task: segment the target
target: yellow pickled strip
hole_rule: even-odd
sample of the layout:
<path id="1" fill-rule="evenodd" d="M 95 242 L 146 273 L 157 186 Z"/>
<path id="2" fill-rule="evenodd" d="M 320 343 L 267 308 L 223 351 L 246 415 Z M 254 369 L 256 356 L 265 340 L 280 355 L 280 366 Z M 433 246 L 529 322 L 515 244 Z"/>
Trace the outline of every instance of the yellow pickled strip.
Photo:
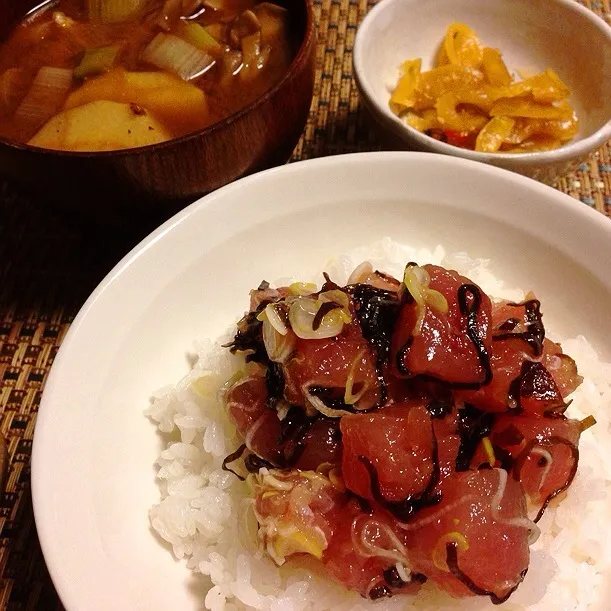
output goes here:
<path id="1" fill-rule="evenodd" d="M 475 68 L 480 67 L 482 60 L 482 49 L 474 31 L 466 25 L 461 23 L 453 23 L 449 27 L 446 33 L 444 44 L 444 51 L 450 63 L 454 65 L 469 66 Z"/>
<path id="2" fill-rule="evenodd" d="M 540 119 L 531 121 L 531 135 L 548 135 L 563 141 L 567 141 L 573 138 L 578 133 L 578 123 L 576 117 L 574 116 L 569 119 L 563 120 L 548 120 Z"/>
<path id="3" fill-rule="evenodd" d="M 472 106 L 484 112 L 488 113 L 492 106 L 495 100 L 490 97 L 488 87 L 465 90 L 460 90 L 455 93 L 458 103 L 459 104 Z"/>
<path id="4" fill-rule="evenodd" d="M 505 140 L 505 144 L 519 144 L 533 136 L 549 136 L 564 142 L 573 138 L 578 133 L 578 123 L 574 115 L 569 119 L 562 120 L 517 118 L 516 117 L 514 127 L 511 133 Z"/>
<path id="5" fill-rule="evenodd" d="M 461 132 L 468 148 L 488 152 L 542 150 L 561 145 L 574 137 L 578 130 L 578 122 L 572 107 L 566 100 L 571 91 L 553 70 L 549 69 L 514 83 L 499 49 L 482 46 L 474 31 L 463 23 L 452 23 L 448 28 L 440 46 L 437 50 L 432 70 L 421 72 L 420 60 L 410 60 L 403 64 L 403 74 L 389 102 L 389 107 L 411 127 L 439 139 L 453 138 L 450 132 Z"/>
<path id="6" fill-rule="evenodd" d="M 301 296 L 305 296 L 310 295 L 316 292 L 317 288 L 316 284 L 312 283 L 294 282 L 288 288 L 291 295 Z"/>
<path id="7" fill-rule="evenodd" d="M 476 139 L 475 150 L 483 152 L 494 152 L 498 151 L 505 140 L 511 133 L 515 122 L 512 118 L 504 116 L 495 116 L 481 130 Z"/>
<path id="8" fill-rule="evenodd" d="M 525 81 L 521 81 L 519 82 L 515 82 L 503 87 L 498 87 L 492 86 L 488 88 L 488 93 L 491 98 L 495 100 L 503 98 L 507 98 L 524 97 L 531 93 L 531 85 Z"/>
<path id="9" fill-rule="evenodd" d="M 495 90 L 490 90 L 490 96 L 498 98 L 503 98 L 522 97 L 530 94 L 535 101 L 540 103 L 549 104 L 563 100 L 570 94 L 570 90 L 556 74 L 556 73 L 549 69 L 544 72 L 533 76 L 519 82 L 508 84 Z M 487 75 L 491 84 L 496 86 Z"/>
<path id="10" fill-rule="evenodd" d="M 445 46 L 443 42 L 438 49 L 434 63 L 436 67 L 440 67 L 445 65 L 449 65 L 450 61 L 445 50 Z"/>
<path id="11" fill-rule="evenodd" d="M 558 102 L 567 98 L 570 93 L 570 89 L 558 76 L 553 70 L 549 69 L 530 78 L 525 81 L 530 86 L 532 95 L 535 100 L 539 102 L 546 103 Z"/>
<path id="12" fill-rule="evenodd" d="M 512 80 L 511 76 L 501 56 L 501 52 L 497 49 L 487 47 L 483 49 L 482 69 L 486 78 L 491 85 L 500 87 L 509 85 Z"/>
<path id="13" fill-rule="evenodd" d="M 457 106 L 462 103 L 459 97 L 456 93 L 451 92 L 439 97 L 435 105 L 439 121 L 445 129 L 448 129 L 461 132 L 472 132 L 477 131 L 484 127 L 489 120 L 484 114 L 480 114 L 463 110 L 458 110 Z"/>
<path id="14" fill-rule="evenodd" d="M 390 107 L 397 115 L 405 110 L 414 106 L 414 93 L 421 69 L 421 59 L 407 61 L 403 63 L 401 68 L 402 74 L 397 86 L 393 92 L 390 99 Z"/>
<path id="15" fill-rule="evenodd" d="M 512 148 L 505 145 L 515 145 L 519 144 L 531 136 L 534 132 L 535 125 L 539 120 L 523 118 L 514 118 L 514 125 L 511 133 L 507 135 L 503 144 L 503 148 Z"/>
<path id="16" fill-rule="evenodd" d="M 490 111 L 491 116 L 495 116 L 504 115 L 514 117 L 522 117 L 540 119 L 570 119 L 573 115 L 573 109 L 567 103 L 561 103 L 557 105 L 542 104 L 533 100 L 529 95 L 528 97 L 510 98 L 502 98 L 496 101 Z"/>
<path id="17" fill-rule="evenodd" d="M 459 65 L 459 61 L 458 56 L 456 49 L 457 41 L 456 43 L 456 38 L 458 34 L 457 26 L 460 25 L 455 23 L 451 25 L 447 30 L 444 40 L 444 48 L 445 56 L 451 64 L 455 65 Z"/>
<path id="18" fill-rule="evenodd" d="M 407 124 L 421 132 L 425 132 L 431 129 L 438 129 L 442 127 L 438 120 L 437 115 L 437 111 L 433 108 L 430 109 L 426 109 L 419 114 L 413 112 L 409 112 L 406 119 Z"/>
<path id="19" fill-rule="evenodd" d="M 441 96 L 449 92 L 474 88 L 484 81 L 482 73 L 469 67 L 459 66 L 448 64 L 420 74 L 414 93 L 415 100 L 414 107 L 417 110 L 423 110 L 434 106 L 437 99 Z"/>

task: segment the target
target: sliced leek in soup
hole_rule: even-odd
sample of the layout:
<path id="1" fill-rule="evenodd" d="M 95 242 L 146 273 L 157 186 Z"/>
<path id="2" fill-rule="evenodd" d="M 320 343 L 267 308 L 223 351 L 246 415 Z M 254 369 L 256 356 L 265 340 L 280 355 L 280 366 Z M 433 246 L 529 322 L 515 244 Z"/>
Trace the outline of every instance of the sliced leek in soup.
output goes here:
<path id="1" fill-rule="evenodd" d="M 10 142 L 68 151 L 92 151 L 122 149 L 157 143 L 197 131 L 223 119 L 251 103 L 281 79 L 293 58 L 287 9 L 279 5 L 255 0 L 60 0 L 48 2 L 15 27 L 0 47 L 0 138 Z"/>

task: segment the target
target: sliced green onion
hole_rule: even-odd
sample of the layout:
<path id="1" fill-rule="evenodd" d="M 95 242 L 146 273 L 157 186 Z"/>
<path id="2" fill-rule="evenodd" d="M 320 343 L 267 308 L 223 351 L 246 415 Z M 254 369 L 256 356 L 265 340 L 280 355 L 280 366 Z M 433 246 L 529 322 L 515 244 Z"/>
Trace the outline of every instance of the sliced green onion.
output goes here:
<path id="1" fill-rule="evenodd" d="M 283 364 L 286 363 L 295 351 L 296 341 L 296 335 L 287 329 L 284 334 L 280 333 L 272 323 L 266 319 L 263 323 L 262 334 L 264 345 L 269 358 L 273 361 Z"/>
<path id="2" fill-rule="evenodd" d="M 34 133 L 53 116 L 57 113 L 64 101 L 72 85 L 73 79 L 73 71 L 69 69 L 49 67 L 45 66 L 40 68 L 28 92 L 17 109 L 14 117 L 16 122 L 29 126 Z"/>
<path id="3" fill-rule="evenodd" d="M 318 299 L 322 302 L 332 302 L 338 304 L 345 311 L 341 314 L 344 319 L 347 324 L 351 321 L 351 317 L 349 308 L 350 304 L 350 299 L 347 293 L 338 289 L 321 292 Z"/>
<path id="4" fill-rule="evenodd" d="M 142 59 L 146 62 L 163 69 L 173 72 L 185 80 L 191 80 L 207 72 L 215 63 L 214 58 L 204 51 L 198 49 L 191 44 L 174 35 L 159 33 L 142 52 Z"/>
<path id="5" fill-rule="evenodd" d="M 203 27 L 197 23 L 184 23 L 181 27 L 178 33 L 182 39 L 196 47 L 196 48 L 204 51 L 212 55 L 219 55 L 223 50 L 223 45 L 217 40 Z"/>
<path id="6" fill-rule="evenodd" d="M 281 303 L 270 303 L 265 308 L 257 317 L 258 320 L 263 321 L 268 320 L 280 335 L 286 335 L 288 331 L 288 320 L 284 303 L 280 302 Z"/>
<path id="7" fill-rule="evenodd" d="M 310 283 L 294 282 L 288 287 L 290 294 L 296 296 L 306 296 L 314 293 L 317 291 L 317 287 L 315 283 Z"/>
<path id="8" fill-rule="evenodd" d="M 443 294 L 433 289 L 428 288 L 430 281 L 430 277 L 427 271 L 423 268 L 416 265 L 408 265 L 405 270 L 404 277 L 404 283 L 409 292 L 413 297 L 417 307 L 418 316 L 412 332 L 413 335 L 420 335 L 425 314 L 425 308 L 428 307 L 442 313 L 447 313 L 449 308 L 448 302 Z"/>
<path id="9" fill-rule="evenodd" d="M 92 21 L 104 23 L 114 23 L 126 21 L 136 15 L 143 7 L 146 3 L 146 0 L 87 0 L 87 8 L 89 19 Z"/>
<path id="10" fill-rule="evenodd" d="M 347 280 L 347 284 L 350 285 L 360 283 L 362 282 L 374 272 L 372 264 L 368 261 L 364 261 L 356 267 Z"/>
<path id="11" fill-rule="evenodd" d="M 344 397 L 344 402 L 348 405 L 355 405 L 363 396 L 368 388 L 366 384 L 363 384 L 361 390 L 355 394 L 353 392 L 354 382 L 354 378 L 365 354 L 365 349 L 358 352 L 354 360 L 352 361 L 346 383 Z"/>
<path id="12" fill-rule="evenodd" d="M 317 413 L 318 411 L 329 418 L 340 418 L 352 412 L 346 410 L 331 408 L 326 405 L 319 397 L 311 393 L 311 388 L 306 386 L 303 389 L 306 402 L 306 414 L 311 417 Z"/>
<path id="13" fill-rule="evenodd" d="M 74 77 L 81 79 L 90 76 L 101 74 L 109 70 L 113 66 L 119 48 L 115 46 L 108 46 L 106 47 L 99 47 L 86 50 L 84 55 L 79 65 L 74 71 Z"/>
<path id="14" fill-rule="evenodd" d="M 297 297 L 291 303 L 289 311 L 289 319 L 292 329 L 297 336 L 302 339 L 321 339 L 334 337 L 340 334 L 345 323 L 343 314 L 340 307 L 332 310 L 323 316 L 318 327 L 314 330 L 314 322 L 318 311 L 325 302 L 307 297 Z"/>

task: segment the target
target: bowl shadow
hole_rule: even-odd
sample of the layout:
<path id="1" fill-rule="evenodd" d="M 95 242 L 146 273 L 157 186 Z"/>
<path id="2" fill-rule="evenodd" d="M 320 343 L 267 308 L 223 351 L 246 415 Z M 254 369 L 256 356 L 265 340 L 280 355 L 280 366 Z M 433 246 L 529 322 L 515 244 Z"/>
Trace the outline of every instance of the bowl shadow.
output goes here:
<path id="1" fill-rule="evenodd" d="M 11 321 L 21 318 L 48 320 L 61 310 L 63 322 L 70 322 L 91 292 L 121 258 L 165 218 L 152 215 L 134 222 L 103 226 L 50 204 L 43 199 L 25 194 L 22 189 L 9 182 L 0 183 L 0 314 L 10 312 Z"/>
<path id="2" fill-rule="evenodd" d="M 21 188 L 0 180 L 0 324 L 5 334 L 0 344 L 17 346 L 18 351 L 44 348 L 48 341 L 57 346 L 59 341 L 45 335 L 46 331 L 65 330 L 91 292 L 122 256 L 128 252 L 151 228 L 148 221 L 116 228 L 112 231 L 70 215 L 39 198 L 26 196 Z M 59 611 L 63 608 L 47 571 L 35 528 L 31 498 L 30 469 L 32 429 L 11 427 L 12 458 L 10 468 L 13 473 L 19 461 L 24 461 L 17 485 L 9 483 L 9 491 L 3 495 L 1 505 L 4 511 L 1 533 L 4 556 L 1 584 L 7 609 L 14 611 L 33 609 L 45 611 Z M 14 417 L 25 423 L 35 416 L 35 406 L 28 408 L 22 405 Z M 13 389 L 17 392 L 31 392 L 31 384 L 24 382 L 17 385 L 8 381 L 4 390 Z M 10 369 L 20 369 L 19 376 L 31 366 L 18 359 Z M 35 336 L 21 334 L 24 327 L 36 328 Z M 10 407 L 4 407 L 3 417 L 10 418 Z M 44 374 L 37 388 L 42 389 L 44 385 Z M 53 350 L 46 363 L 53 360 Z M 25 383 L 27 390 L 19 390 Z"/>

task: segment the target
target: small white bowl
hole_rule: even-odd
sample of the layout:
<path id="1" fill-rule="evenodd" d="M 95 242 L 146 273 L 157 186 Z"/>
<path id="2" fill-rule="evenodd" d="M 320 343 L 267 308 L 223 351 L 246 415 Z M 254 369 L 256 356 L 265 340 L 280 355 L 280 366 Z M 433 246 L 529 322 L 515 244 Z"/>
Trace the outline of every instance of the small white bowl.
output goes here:
<path id="1" fill-rule="evenodd" d="M 390 133 L 402 148 L 449 154 L 492 164 L 550 183 L 559 175 L 571 171 L 592 152 L 611 138 L 611 27 L 593 13 L 573 0 L 383 0 L 366 15 L 357 33 L 354 48 L 354 74 L 363 101 L 383 129 Z M 522 71 L 532 73 L 549 67 L 556 71 L 572 90 L 570 101 L 576 110 L 579 121 L 579 133 L 571 142 L 556 150 L 530 153 L 484 153 L 459 148 L 434 139 L 408 126 L 389 109 L 390 93 L 398 81 L 400 64 L 407 59 L 423 58 L 423 71 L 432 68 L 435 55 L 449 25 L 454 21 L 462 22 L 473 28 L 483 44 L 500 49 L 510 72 Z"/>

